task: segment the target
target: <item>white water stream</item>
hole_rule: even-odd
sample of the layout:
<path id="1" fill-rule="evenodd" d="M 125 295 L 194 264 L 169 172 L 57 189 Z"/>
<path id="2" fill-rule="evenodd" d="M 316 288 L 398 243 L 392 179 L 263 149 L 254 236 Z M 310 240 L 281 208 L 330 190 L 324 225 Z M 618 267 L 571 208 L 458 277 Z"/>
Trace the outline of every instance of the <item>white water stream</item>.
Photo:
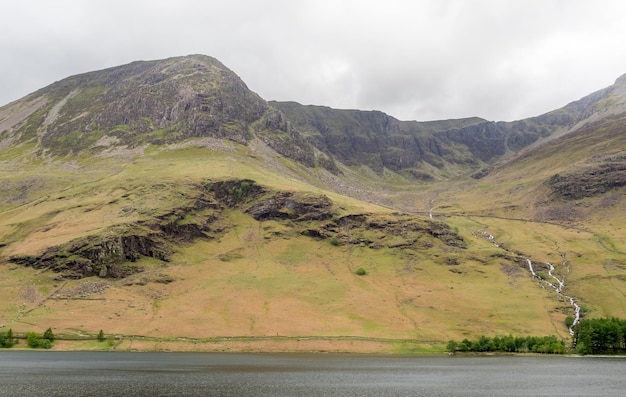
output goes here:
<path id="1" fill-rule="evenodd" d="M 576 303 L 574 298 L 570 296 L 564 295 L 562 291 L 565 287 L 565 282 L 554 275 L 553 272 L 555 268 L 552 264 L 545 262 L 549 269 L 548 276 L 555 280 L 556 284 L 545 279 L 536 273 L 534 269 L 532 260 L 529 258 L 525 258 L 529 271 L 533 278 L 539 279 L 542 285 L 547 285 L 555 291 L 559 297 L 568 301 L 574 310 L 574 321 L 569 327 L 569 331 L 570 335 L 574 335 L 573 327 L 580 321 L 580 306 Z M 495 246 L 503 249 L 508 252 L 512 252 L 503 247 L 496 241 L 494 236 L 483 231 L 479 233 Z"/>

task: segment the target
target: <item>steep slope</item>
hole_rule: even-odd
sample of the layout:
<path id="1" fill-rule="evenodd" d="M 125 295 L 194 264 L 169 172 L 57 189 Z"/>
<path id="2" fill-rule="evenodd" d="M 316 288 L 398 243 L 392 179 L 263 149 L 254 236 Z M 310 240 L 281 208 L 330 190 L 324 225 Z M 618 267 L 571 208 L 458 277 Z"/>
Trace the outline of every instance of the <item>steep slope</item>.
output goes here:
<path id="1" fill-rule="evenodd" d="M 531 257 L 540 276 L 547 278 L 550 261 L 569 291 L 593 315 L 624 315 L 626 267 L 621 256 L 626 245 L 617 220 L 612 226 L 602 222 L 624 213 L 622 180 L 623 145 L 620 84 L 551 114 L 514 123 L 495 123 L 476 118 L 417 123 L 399 121 L 379 112 L 363 112 L 263 101 L 230 70 L 213 58 L 196 55 L 131 64 L 67 78 L 0 109 L 0 323 L 21 332 L 52 327 L 57 335 L 114 334 L 154 338 L 150 348 L 401 351 L 483 334 L 568 334 L 564 319 L 573 313 L 571 305 L 530 275 L 526 261 Z M 580 199 L 591 205 L 574 229 L 553 214 Z M 136 337 L 117 348 L 145 348 Z M 486 235 L 496 236 L 498 247 Z M 219 337 L 239 337 L 229 342 Z M 581 180 L 584 188 L 571 183 Z"/>
<path id="2" fill-rule="evenodd" d="M 473 145 L 464 145 L 460 138 L 466 129 L 470 129 L 471 140 L 482 140 L 486 137 L 492 137 L 489 122 L 478 118 L 429 122 L 425 123 L 403 122 L 378 111 L 340 110 L 317 106 L 303 106 L 294 102 L 269 102 L 275 107 L 285 114 L 307 137 L 312 144 L 349 166 L 365 165 L 380 173 L 384 168 L 396 171 L 406 171 L 417 178 L 433 179 L 428 166 L 442 168 L 448 163 L 477 167 L 497 154 L 503 154 L 502 148 L 492 140 L 493 146 L 481 151 L 477 157 Z"/>
<path id="3" fill-rule="evenodd" d="M 476 118 L 422 122 L 398 120 L 381 112 L 352 110 L 338 110 L 320 106 L 304 106 L 294 102 L 269 102 L 272 106 L 278 109 L 320 150 L 348 165 L 365 165 L 380 173 L 384 169 L 403 172 L 418 180 L 430 180 L 454 176 L 480 168 L 519 152 L 525 148 L 537 145 L 578 130 L 588 123 L 623 112 L 626 107 L 626 75 L 619 78 L 614 85 L 589 95 L 558 110 L 539 116 L 513 122 L 494 122 Z"/>

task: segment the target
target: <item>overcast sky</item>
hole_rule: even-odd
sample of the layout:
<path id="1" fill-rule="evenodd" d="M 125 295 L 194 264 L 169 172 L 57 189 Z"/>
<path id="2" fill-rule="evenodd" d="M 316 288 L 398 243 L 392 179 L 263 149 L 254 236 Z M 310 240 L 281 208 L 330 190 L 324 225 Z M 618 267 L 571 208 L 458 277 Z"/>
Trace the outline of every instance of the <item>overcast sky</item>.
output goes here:
<path id="1" fill-rule="evenodd" d="M 611 84 L 626 71 L 626 0 L 222 0 L 0 0 L 2 15 L 0 26 L 0 106 L 70 75 L 138 61 L 199 53 L 216 57 L 245 81 L 249 88 L 268 100 L 291 100 L 306 104 L 383 111 L 401 120 L 430 120 L 477 116 L 492 120 L 514 120 L 546 113 Z"/>

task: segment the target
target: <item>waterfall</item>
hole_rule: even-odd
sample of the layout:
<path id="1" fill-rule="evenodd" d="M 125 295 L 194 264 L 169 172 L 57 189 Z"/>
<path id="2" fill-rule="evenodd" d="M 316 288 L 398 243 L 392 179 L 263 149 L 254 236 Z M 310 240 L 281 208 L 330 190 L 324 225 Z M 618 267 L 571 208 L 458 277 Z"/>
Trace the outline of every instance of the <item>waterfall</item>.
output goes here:
<path id="1" fill-rule="evenodd" d="M 580 320 L 580 307 L 572 296 L 565 295 L 562 292 L 565 287 L 565 282 L 554 275 L 553 272 L 555 269 L 553 265 L 547 262 L 545 264 L 549 267 L 548 275 L 557 282 L 555 284 L 537 274 L 534 269 L 532 260 L 529 258 L 525 258 L 529 271 L 533 278 L 539 279 L 542 285 L 546 285 L 553 289 L 560 298 L 568 301 L 574 310 L 574 320 L 568 329 L 570 335 L 574 336 L 574 327 Z M 484 232 L 479 233 L 496 247 L 501 248 L 509 252 L 510 251 L 498 244 L 494 236 L 483 231 Z"/>

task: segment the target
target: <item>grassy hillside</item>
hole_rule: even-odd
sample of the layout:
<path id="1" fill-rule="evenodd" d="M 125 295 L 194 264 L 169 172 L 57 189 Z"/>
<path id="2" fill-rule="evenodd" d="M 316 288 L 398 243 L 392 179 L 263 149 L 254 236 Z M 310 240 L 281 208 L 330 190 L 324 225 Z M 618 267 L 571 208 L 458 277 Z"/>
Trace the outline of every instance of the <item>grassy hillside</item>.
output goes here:
<path id="1" fill-rule="evenodd" d="M 194 56 L 139 62 L 64 79 L 0 109 L 0 324 L 19 334 L 51 327 L 57 335 L 79 339 L 102 332 L 119 336 L 109 344 L 92 341 L 59 342 L 56 348 L 218 350 L 316 350 L 389 352 L 442 351 L 448 339 L 476 338 L 481 335 L 551 335 L 570 338 L 565 319 L 574 314 L 571 296 L 586 317 L 626 317 L 626 199 L 626 135 L 624 129 L 625 80 L 551 113 L 511 123 L 495 123 L 476 118 L 427 122 L 401 122 L 381 113 L 267 102 L 248 90 L 242 80 L 212 57 Z M 565 283 L 561 295 L 551 287 L 556 277 Z"/>
<path id="2" fill-rule="evenodd" d="M 626 292 L 626 234 L 623 221 L 626 217 L 626 201 L 624 196 L 626 139 L 624 132 L 624 115 L 608 117 L 598 122 L 588 124 L 576 132 L 552 141 L 492 166 L 486 176 L 480 179 L 459 178 L 431 190 L 428 196 L 434 203 L 434 212 L 441 216 L 453 216 L 446 219 L 452 224 L 459 222 L 474 222 L 494 236 L 501 243 L 539 261 L 551 262 L 566 279 L 566 293 L 578 298 L 587 309 L 590 316 L 625 316 Z M 415 192 L 417 197 L 424 197 L 423 193 Z"/>
<path id="3" fill-rule="evenodd" d="M 210 147 L 194 145 L 148 150 L 144 156 L 124 165 L 118 162 L 114 172 L 106 174 L 94 159 L 79 159 L 72 168 L 61 162 L 45 172 L 56 176 L 55 184 L 40 183 L 23 198 L 5 193 L 0 226 L 2 247 L 0 314 L 4 325 L 20 332 L 52 327 L 57 334 L 95 334 L 102 328 L 107 334 L 138 335 L 160 338 L 205 338 L 229 336 L 333 337 L 346 336 L 400 340 L 390 345 L 329 341 L 318 348 L 332 349 L 400 351 L 407 348 L 403 340 L 438 342 L 489 333 L 542 334 L 568 335 L 563 322 L 569 308 L 530 278 L 522 264 L 503 256 L 491 243 L 471 233 L 482 225 L 461 218 L 448 220 L 457 227 L 445 233 L 462 238 L 461 244 L 450 243 L 444 233 L 430 229 L 445 226 L 424 216 L 404 215 L 307 184 L 311 172 L 268 151 L 262 157 L 245 146 L 215 141 Z M 191 208 L 198 195 L 197 186 L 211 181 L 228 180 L 234 177 L 254 180 L 269 192 L 289 191 L 329 198 L 333 204 L 329 218 L 301 223 L 294 218 L 257 220 L 247 211 L 255 202 L 191 211 L 178 221 L 182 223 L 212 218 L 211 231 L 205 238 L 193 239 L 174 245 L 166 260 L 141 255 L 132 265 L 145 269 L 124 278 L 98 278 L 67 279 L 50 269 L 34 269 L 7 261 L 12 256 L 41 254 L 46 247 L 58 246 L 90 236 L 106 236 L 130 225 L 142 225 L 183 208 Z M 356 275 L 358 268 L 365 269 L 366 275 Z M 36 168 L 23 171 L 36 174 Z M 7 183 L 15 176 L 4 176 Z"/>

